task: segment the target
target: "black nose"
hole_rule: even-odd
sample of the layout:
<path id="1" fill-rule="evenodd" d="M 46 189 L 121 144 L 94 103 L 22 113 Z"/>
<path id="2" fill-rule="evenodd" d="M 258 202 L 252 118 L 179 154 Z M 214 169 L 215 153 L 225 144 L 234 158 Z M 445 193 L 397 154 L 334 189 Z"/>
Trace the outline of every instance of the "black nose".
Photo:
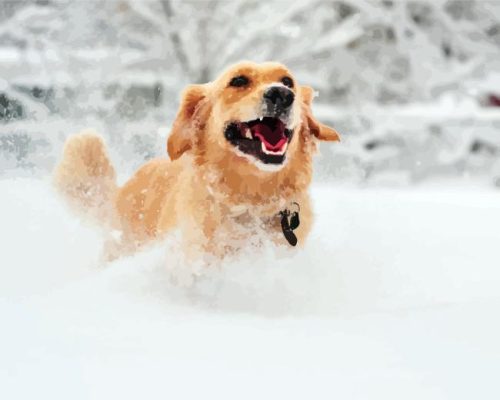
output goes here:
<path id="1" fill-rule="evenodd" d="M 273 86 L 265 91 L 264 96 L 263 96 L 267 104 L 278 110 L 284 110 L 290 107 L 294 100 L 294 93 L 290 89 L 283 87 L 277 86 Z"/>

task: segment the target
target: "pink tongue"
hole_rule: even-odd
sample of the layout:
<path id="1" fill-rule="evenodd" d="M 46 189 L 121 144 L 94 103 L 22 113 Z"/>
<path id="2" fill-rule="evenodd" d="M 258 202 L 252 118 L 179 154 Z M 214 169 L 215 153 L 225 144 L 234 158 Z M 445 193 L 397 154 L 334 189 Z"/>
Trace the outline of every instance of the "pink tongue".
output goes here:
<path id="1" fill-rule="evenodd" d="M 279 125 L 273 130 L 263 123 L 258 123 L 251 127 L 252 134 L 260 139 L 265 146 L 267 150 L 275 152 L 281 150 L 287 141 L 287 139 L 284 134 L 284 130 L 282 126 Z"/>

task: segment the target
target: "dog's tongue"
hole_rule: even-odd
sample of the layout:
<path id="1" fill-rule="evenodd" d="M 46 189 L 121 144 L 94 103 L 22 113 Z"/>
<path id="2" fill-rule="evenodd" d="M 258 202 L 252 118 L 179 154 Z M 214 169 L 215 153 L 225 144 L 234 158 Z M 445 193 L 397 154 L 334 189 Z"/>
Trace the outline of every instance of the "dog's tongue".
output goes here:
<path id="1" fill-rule="evenodd" d="M 281 150 L 286 143 L 287 139 L 284 132 L 285 128 L 283 122 L 277 118 L 272 124 L 261 122 L 256 123 L 250 128 L 253 136 L 259 138 L 266 148 L 267 150 L 275 152 Z"/>

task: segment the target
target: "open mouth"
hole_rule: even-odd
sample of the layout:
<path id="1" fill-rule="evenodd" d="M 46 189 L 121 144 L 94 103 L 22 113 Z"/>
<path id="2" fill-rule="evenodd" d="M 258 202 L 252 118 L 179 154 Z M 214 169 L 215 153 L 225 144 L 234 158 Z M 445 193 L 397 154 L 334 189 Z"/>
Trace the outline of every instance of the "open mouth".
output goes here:
<path id="1" fill-rule="evenodd" d="M 268 164 L 281 164 L 284 162 L 288 145 L 292 137 L 293 131 L 286 128 L 285 123 L 278 118 L 270 117 L 265 117 L 245 122 L 233 122 L 227 125 L 225 132 L 225 136 L 227 140 L 243 153 L 253 156 L 263 163 Z"/>

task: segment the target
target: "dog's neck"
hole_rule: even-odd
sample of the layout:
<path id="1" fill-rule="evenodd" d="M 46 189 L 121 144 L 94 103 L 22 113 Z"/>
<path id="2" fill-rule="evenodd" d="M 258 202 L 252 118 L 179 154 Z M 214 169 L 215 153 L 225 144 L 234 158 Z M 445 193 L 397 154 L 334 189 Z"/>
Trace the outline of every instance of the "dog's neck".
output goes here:
<path id="1" fill-rule="evenodd" d="M 204 166 L 200 172 L 201 183 L 205 186 L 210 196 L 217 202 L 225 205 L 236 214 L 242 213 L 248 210 L 253 210 L 258 214 L 275 214 L 297 199 L 298 195 L 307 191 L 311 180 L 311 171 L 304 170 L 291 172 L 286 170 L 275 173 L 271 173 L 254 176 L 250 175 L 243 177 L 233 170 L 226 170 L 222 171 L 214 167 Z"/>

